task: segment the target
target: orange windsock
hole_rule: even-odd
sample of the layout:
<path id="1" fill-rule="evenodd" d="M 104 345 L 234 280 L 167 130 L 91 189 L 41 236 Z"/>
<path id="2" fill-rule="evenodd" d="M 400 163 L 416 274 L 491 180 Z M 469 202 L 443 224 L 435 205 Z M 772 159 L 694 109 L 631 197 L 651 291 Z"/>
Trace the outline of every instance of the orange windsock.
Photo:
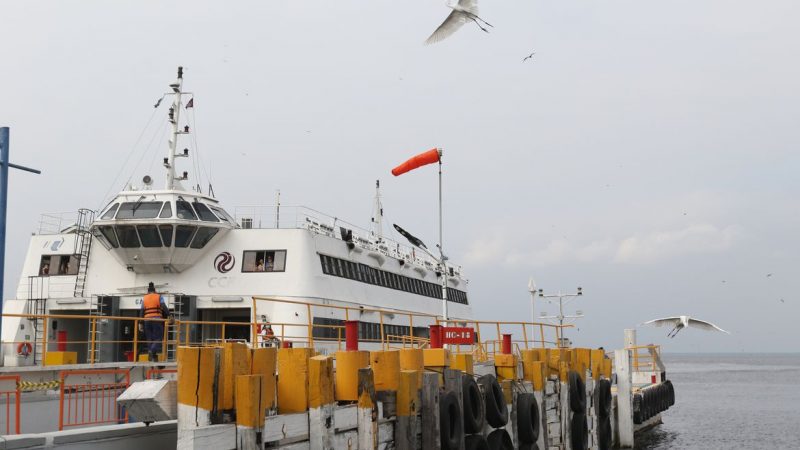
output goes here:
<path id="1" fill-rule="evenodd" d="M 433 148 L 433 149 L 426 151 L 411 158 L 394 168 L 391 173 L 395 176 L 398 176 L 422 166 L 434 163 L 439 162 L 441 154 L 439 148 Z"/>

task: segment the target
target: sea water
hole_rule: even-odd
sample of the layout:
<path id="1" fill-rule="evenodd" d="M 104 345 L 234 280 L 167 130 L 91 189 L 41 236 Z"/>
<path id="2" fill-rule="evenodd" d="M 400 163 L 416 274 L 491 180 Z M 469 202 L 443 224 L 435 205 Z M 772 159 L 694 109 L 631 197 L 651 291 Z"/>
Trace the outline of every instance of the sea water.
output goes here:
<path id="1" fill-rule="evenodd" d="M 800 354 L 732 354 L 662 354 L 667 370 L 667 376 L 674 384 L 677 403 L 662 414 L 663 424 L 643 435 L 636 435 L 636 449 L 800 449 Z"/>

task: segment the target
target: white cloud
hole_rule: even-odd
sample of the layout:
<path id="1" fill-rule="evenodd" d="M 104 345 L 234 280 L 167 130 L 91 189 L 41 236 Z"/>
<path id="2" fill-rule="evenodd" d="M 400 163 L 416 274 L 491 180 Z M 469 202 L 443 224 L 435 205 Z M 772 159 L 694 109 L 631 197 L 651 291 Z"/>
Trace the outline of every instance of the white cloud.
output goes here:
<path id="1" fill-rule="evenodd" d="M 468 266 L 481 266 L 493 264 L 542 266 L 569 263 L 603 262 L 624 264 L 635 263 L 652 263 L 690 254 L 702 254 L 722 252 L 730 248 L 742 234 L 738 226 L 729 226 L 722 228 L 703 222 L 680 229 L 639 233 L 627 237 L 596 240 L 583 243 L 564 238 L 536 242 L 522 236 L 512 241 L 507 237 L 515 234 L 500 230 L 496 231 L 491 238 L 484 238 L 473 241 L 464 259 Z M 526 247 L 525 242 L 531 243 Z"/>

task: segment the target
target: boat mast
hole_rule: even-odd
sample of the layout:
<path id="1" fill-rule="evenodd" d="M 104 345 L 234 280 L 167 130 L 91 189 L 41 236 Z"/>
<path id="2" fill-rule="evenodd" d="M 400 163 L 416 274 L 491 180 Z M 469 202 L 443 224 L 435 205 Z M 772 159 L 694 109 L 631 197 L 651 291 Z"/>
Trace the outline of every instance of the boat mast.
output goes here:
<path id="1" fill-rule="evenodd" d="M 164 165 L 167 171 L 166 177 L 165 190 L 174 190 L 176 180 L 180 181 L 187 178 L 185 171 L 183 177 L 176 177 L 175 166 L 175 160 L 176 156 L 188 156 L 188 149 L 182 155 L 176 155 L 178 135 L 183 134 L 188 133 L 188 125 L 184 133 L 179 130 L 179 121 L 181 105 L 183 74 L 183 67 L 178 67 L 177 81 L 170 85 L 175 95 L 173 103 L 169 111 L 169 120 L 172 125 L 172 131 L 167 158 L 165 158 Z"/>
<path id="2" fill-rule="evenodd" d="M 380 181 L 376 179 L 376 190 L 374 202 L 374 211 L 372 220 L 375 225 L 374 226 L 373 234 L 375 235 L 376 239 L 376 243 L 380 243 L 383 239 L 382 234 L 382 228 L 383 210 L 381 201 L 380 186 Z"/>

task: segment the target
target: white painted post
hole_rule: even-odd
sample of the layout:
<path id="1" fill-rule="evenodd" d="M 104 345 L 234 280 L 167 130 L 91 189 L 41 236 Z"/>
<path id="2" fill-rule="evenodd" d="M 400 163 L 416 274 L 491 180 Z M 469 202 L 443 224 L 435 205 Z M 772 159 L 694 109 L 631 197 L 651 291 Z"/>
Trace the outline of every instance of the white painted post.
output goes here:
<path id="1" fill-rule="evenodd" d="M 634 444 L 634 430 L 632 404 L 632 393 L 631 360 L 630 351 L 626 349 L 615 350 L 615 371 L 617 378 L 617 410 L 618 418 L 617 422 L 619 435 L 619 448 L 633 448 Z"/>
<path id="2" fill-rule="evenodd" d="M 625 348 L 631 348 L 636 346 L 637 336 L 636 329 L 624 329 L 624 342 Z"/>

